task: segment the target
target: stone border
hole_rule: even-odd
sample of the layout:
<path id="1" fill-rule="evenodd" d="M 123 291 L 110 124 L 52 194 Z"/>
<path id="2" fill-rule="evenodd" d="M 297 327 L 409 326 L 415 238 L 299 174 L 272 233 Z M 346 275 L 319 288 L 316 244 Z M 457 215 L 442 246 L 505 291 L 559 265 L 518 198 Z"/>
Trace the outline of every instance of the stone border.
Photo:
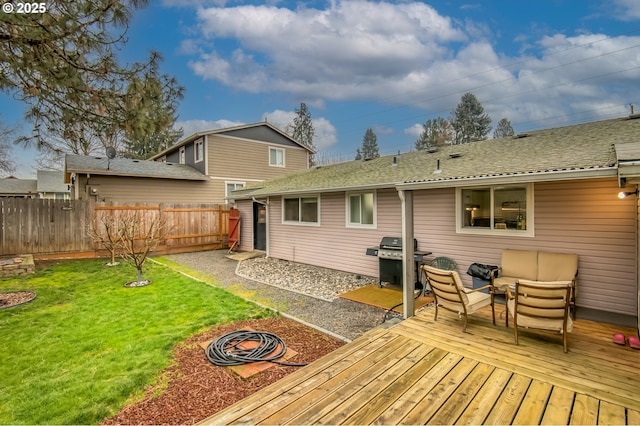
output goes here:
<path id="1" fill-rule="evenodd" d="M 0 278 L 19 276 L 24 275 L 31 274 L 35 273 L 35 266 L 33 256 L 34 255 L 29 254 L 25 255 L 20 255 L 4 257 L 3 259 L 13 259 L 10 263 L 0 262 Z"/>

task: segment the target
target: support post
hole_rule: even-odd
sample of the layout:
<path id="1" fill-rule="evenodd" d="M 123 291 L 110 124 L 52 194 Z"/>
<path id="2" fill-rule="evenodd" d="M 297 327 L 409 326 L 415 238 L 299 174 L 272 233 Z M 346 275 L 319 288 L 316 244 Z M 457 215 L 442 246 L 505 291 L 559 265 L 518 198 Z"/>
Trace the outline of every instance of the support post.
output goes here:
<path id="1" fill-rule="evenodd" d="M 402 211 L 402 218 L 403 272 L 403 315 L 405 319 L 409 318 L 415 315 L 415 303 L 414 299 L 416 278 L 415 276 L 414 243 L 413 196 L 413 191 L 409 190 L 401 190 L 398 192 L 401 201 Z"/>

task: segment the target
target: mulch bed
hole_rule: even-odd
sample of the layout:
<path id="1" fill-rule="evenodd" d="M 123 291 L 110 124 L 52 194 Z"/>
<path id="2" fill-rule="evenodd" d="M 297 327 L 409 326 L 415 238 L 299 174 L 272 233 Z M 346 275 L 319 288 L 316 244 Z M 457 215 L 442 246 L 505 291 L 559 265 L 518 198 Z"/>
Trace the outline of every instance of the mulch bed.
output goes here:
<path id="1" fill-rule="evenodd" d="M 0 293 L 0 309 L 3 309 L 21 305 L 30 302 L 36 298 L 36 293 L 32 291 L 16 291 L 12 292 L 8 292 Z"/>
<path id="2" fill-rule="evenodd" d="M 143 398 L 125 407 L 116 415 L 105 420 L 102 424 L 194 424 L 299 369 L 300 367 L 283 366 L 277 365 L 246 379 L 241 378 L 226 367 L 215 366 L 208 360 L 200 343 L 211 341 L 230 332 L 249 328 L 258 331 L 265 331 L 279 335 L 288 347 L 299 354 L 287 361 L 299 363 L 309 363 L 344 345 L 344 341 L 339 340 L 292 320 L 280 317 L 271 319 L 249 320 L 218 326 L 190 338 L 176 347 L 172 364 L 163 373 L 158 382 L 164 385 L 152 386 L 145 390 Z"/>

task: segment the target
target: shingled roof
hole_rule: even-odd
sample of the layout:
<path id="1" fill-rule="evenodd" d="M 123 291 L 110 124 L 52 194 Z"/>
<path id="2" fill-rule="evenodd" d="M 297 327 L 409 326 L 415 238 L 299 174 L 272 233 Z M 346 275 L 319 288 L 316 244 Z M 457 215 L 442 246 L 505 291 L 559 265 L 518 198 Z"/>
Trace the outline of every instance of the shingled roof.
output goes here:
<path id="1" fill-rule="evenodd" d="M 319 167 L 280 178 L 254 184 L 233 193 L 235 199 L 292 193 L 311 193 L 396 187 L 411 189 L 459 186 L 471 184 L 542 181 L 547 180 L 593 178 L 617 175 L 617 159 L 614 145 L 640 142 L 640 119 L 619 118 L 550 129 L 533 131 L 513 137 L 488 140 L 465 144 L 440 147 L 436 152 L 422 151 L 405 153 L 397 156 L 385 156 L 367 161 L 354 161 Z"/>
<path id="2" fill-rule="evenodd" d="M 67 154 L 65 157 L 65 172 L 67 176 L 71 173 L 86 173 L 100 175 L 138 177 L 189 180 L 207 180 L 208 177 L 192 167 L 188 165 L 146 160 L 137 160 L 121 158 L 115 158 L 110 160 L 106 157 L 100 157 L 84 156 Z"/>

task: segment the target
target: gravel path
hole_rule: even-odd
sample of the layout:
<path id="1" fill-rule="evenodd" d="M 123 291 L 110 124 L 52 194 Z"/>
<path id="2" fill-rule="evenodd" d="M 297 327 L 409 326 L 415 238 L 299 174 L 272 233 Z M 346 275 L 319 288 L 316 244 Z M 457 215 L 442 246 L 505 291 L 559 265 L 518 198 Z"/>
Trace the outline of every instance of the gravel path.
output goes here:
<path id="1" fill-rule="evenodd" d="M 346 339 L 351 340 L 384 323 L 386 310 L 339 298 L 336 295 L 354 288 L 377 282 L 376 278 L 363 276 L 276 259 L 260 257 L 241 261 L 230 260 L 226 250 L 218 250 L 170 255 L 165 257 L 212 278 L 215 284 L 226 289 L 235 294 L 279 311 Z M 402 316 L 393 313 L 388 315 L 385 324 L 391 324 Z"/>

